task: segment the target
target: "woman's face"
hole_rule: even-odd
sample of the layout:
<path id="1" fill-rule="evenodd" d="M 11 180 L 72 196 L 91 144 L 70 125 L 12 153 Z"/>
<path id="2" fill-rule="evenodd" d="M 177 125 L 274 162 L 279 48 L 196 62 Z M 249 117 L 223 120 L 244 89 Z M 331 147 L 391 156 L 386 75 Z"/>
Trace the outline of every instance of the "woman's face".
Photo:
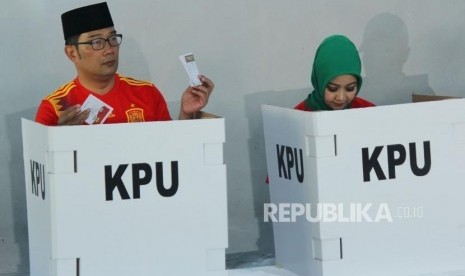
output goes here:
<path id="1" fill-rule="evenodd" d="M 341 75 L 329 81 L 325 89 L 325 102 L 327 106 L 334 110 L 341 110 L 345 108 L 349 104 L 350 104 L 355 97 L 357 93 L 357 78 L 352 75 Z"/>

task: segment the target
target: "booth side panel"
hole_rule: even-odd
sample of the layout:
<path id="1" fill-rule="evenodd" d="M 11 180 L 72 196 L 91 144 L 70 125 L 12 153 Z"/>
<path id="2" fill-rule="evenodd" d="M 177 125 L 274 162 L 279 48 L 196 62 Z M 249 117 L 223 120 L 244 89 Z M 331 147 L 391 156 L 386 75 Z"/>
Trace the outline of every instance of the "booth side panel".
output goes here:
<path id="1" fill-rule="evenodd" d="M 262 108 L 263 116 L 267 164 L 270 193 L 270 205 L 265 207 L 265 220 L 272 221 L 274 234 L 276 261 L 278 265 L 299 275 L 321 275 L 321 262 L 316 259 L 318 248 L 314 248 L 313 237 L 318 236 L 319 230 L 319 222 L 307 223 L 305 216 L 296 215 L 306 210 L 318 197 L 317 181 L 319 176 L 315 173 L 317 164 L 315 156 L 316 152 L 314 137 L 314 127 L 306 116 L 305 112 L 295 112 L 289 109 L 281 109 L 268 106 Z"/>
<path id="2" fill-rule="evenodd" d="M 22 118 L 23 159 L 24 163 L 28 226 L 30 270 L 31 275 L 44 276 L 51 276 L 51 202 L 52 192 L 50 188 L 52 183 L 49 174 L 47 159 L 48 132 L 46 128 L 40 125 Z"/>

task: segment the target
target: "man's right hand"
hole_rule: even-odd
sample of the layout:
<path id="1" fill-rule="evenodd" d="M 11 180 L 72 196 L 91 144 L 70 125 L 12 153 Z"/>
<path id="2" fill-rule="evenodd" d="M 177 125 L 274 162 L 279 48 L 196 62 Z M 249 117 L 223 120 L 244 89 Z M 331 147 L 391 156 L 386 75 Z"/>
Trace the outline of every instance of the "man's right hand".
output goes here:
<path id="1" fill-rule="evenodd" d="M 90 112 L 89 108 L 81 112 L 80 107 L 82 106 L 78 105 L 74 105 L 61 112 L 58 119 L 58 125 L 82 125 L 88 117 L 90 113 Z"/>

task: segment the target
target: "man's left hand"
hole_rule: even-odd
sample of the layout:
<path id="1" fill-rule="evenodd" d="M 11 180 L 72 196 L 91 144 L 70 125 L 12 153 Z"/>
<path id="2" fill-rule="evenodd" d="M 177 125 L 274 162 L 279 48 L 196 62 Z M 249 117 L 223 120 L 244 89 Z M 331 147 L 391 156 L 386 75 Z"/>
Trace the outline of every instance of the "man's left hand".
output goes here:
<path id="1" fill-rule="evenodd" d="M 210 95 L 213 91 L 214 85 L 212 81 L 206 77 L 200 74 L 199 78 L 203 84 L 197 86 L 191 87 L 186 88 L 182 96 L 181 103 L 181 108 L 179 116 L 179 119 L 193 119 L 194 115 L 207 105 Z"/>

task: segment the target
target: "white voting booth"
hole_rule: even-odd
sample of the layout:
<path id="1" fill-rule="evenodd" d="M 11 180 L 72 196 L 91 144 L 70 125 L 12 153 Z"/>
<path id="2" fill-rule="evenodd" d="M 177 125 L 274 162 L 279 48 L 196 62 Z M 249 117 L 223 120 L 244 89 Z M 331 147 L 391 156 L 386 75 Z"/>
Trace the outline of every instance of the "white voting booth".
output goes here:
<path id="1" fill-rule="evenodd" d="M 224 118 L 198 120 L 66 127 L 48 127 L 23 119 L 22 123 L 30 252 L 30 266 L 31 276 L 61 276 L 192 275 L 223 276 L 228 274 L 225 268 L 225 249 L 227 245 L 227 215 L 226 168 L 223 159 L 223 145 L 225 141 Z"/>
<path id="2" fill-rule="evenodd" d="M 446 100 L 441 101 L 326 112 L 307 112 L 271 106 L 262 106 L 266 149 L 267 168 L 269 176 L 271 205 L 265 207 L 265 218 L 273 222 L 277 264 L 299 275 L 306 276 L 365 276 L 436 275 L 431 273 L 447 273 L 439 275 L 465 275 L 465 100 Z"/>

